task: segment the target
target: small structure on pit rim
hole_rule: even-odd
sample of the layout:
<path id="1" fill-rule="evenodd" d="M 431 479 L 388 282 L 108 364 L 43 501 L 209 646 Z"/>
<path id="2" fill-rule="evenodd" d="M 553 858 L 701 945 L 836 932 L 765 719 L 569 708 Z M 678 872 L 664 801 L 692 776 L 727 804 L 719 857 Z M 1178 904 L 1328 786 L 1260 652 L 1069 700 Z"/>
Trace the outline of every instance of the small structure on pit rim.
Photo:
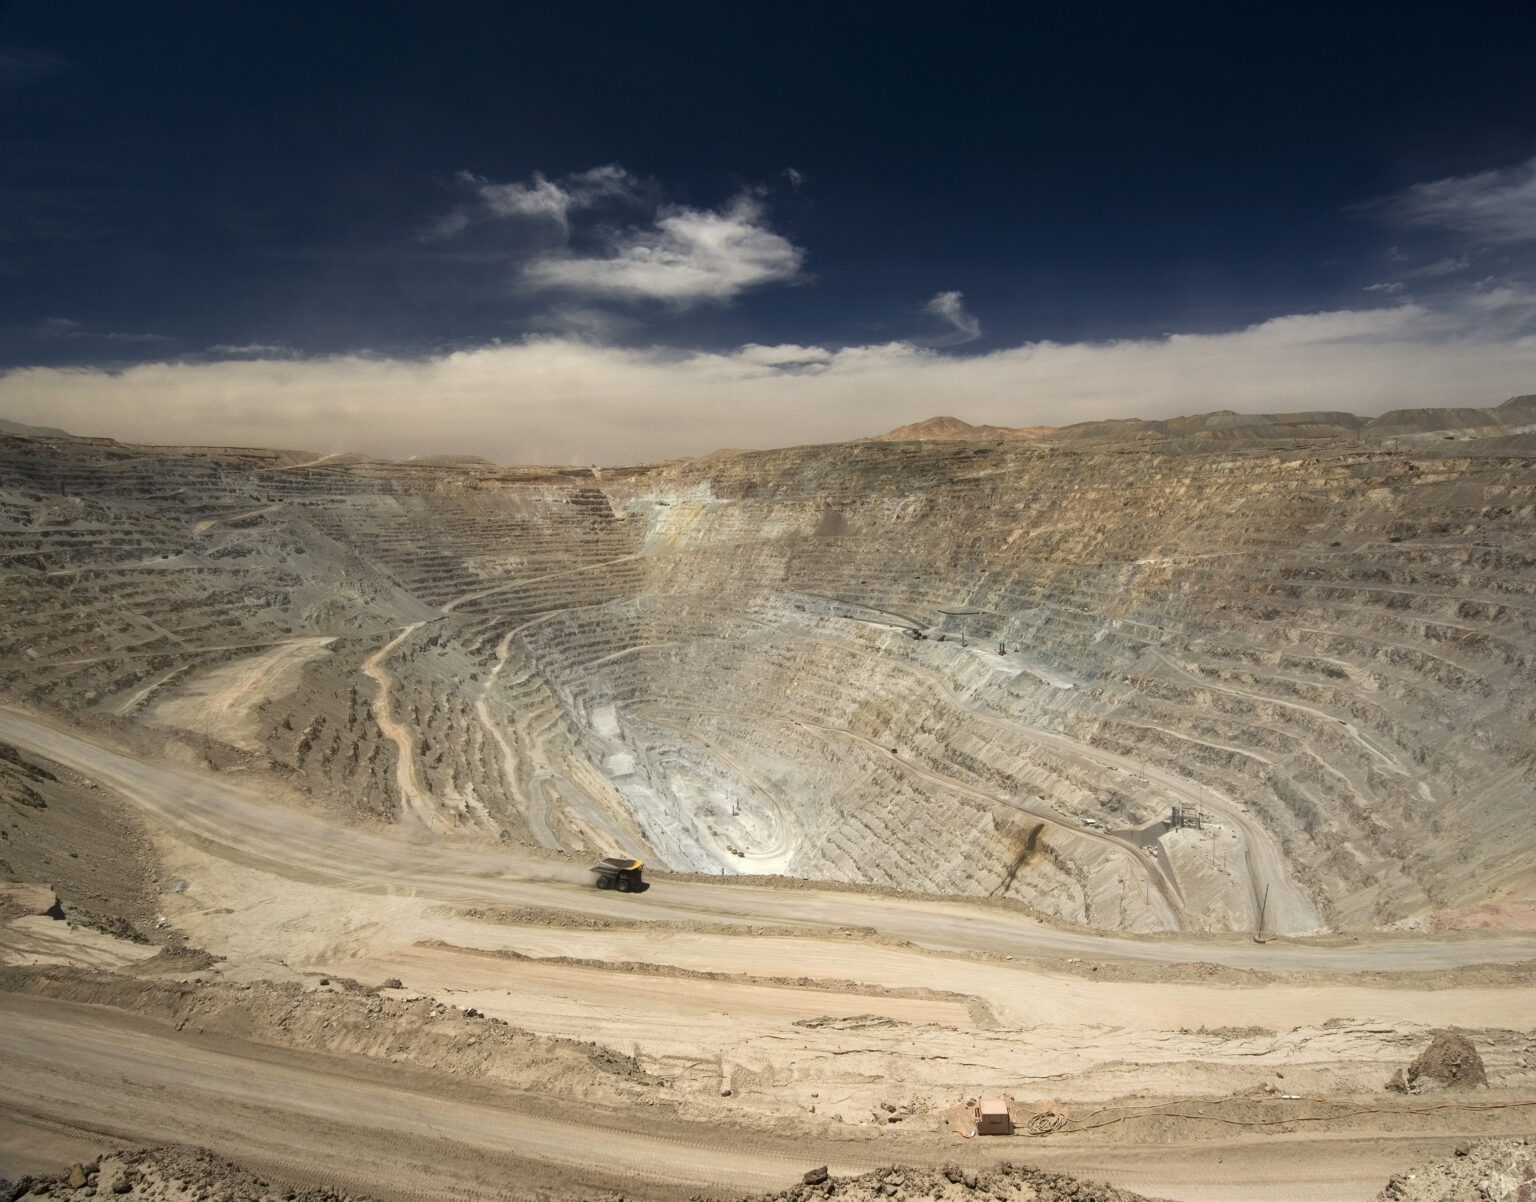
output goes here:
<path id="1" fill-rule="evenodd" d="M 615 889 L 620 892 L 641 892 L 645 888 L 642 876 L 642 861 L 623 857 L 608 857 L 593 865 L 590 870 L 596 875 L 595 884 L 598 889 Z"/>
<path id="2" fill-rule="evenodd" d="M 1012 1135 L 1013 1125 L 1007 1101 L 1001 1098 L 983 1099 L 977 1101 L 973 1113 L 976 1135 Z"/>

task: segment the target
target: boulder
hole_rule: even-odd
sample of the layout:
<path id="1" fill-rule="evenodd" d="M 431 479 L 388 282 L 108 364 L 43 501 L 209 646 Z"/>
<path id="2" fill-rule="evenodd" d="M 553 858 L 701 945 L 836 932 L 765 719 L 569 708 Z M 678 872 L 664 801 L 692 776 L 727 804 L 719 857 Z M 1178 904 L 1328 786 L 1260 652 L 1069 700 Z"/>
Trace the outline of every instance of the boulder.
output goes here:
<path id="1" fill-rule="evenodd" d="M 1412 1063 L 1406 1071 L 1406 1083 L 1409 1090 L 1419 1089 L 1430 1083 L 1453 1089 L 1468 1089 L 1488 1086 L 1485 1067 L 1475 1046 L 1464 1033 L 1448 1029 L 1436 1033 L 1430 1044 Z"/>

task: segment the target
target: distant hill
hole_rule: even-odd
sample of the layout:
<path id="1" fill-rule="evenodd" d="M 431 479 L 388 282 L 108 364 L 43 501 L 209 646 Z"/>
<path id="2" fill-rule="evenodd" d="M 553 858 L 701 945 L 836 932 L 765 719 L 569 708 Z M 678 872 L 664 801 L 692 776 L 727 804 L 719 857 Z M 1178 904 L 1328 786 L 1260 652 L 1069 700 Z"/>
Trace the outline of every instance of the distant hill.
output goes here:
<path id="1" fill-rule="evenodd" d="M 900 427 L 865 441 L 993 441 L 1007 439 L 1028 439 L 1053 443 L 1097 441 L 1221 441 L 1242 442 L 1273 439 L 1329 439 L 1344 436 L 1381 438 L 1437 436 L 1443 438 L 1491 437 L 1536 431 L 1536 394 L 1514 397 L 1493 408 L 1431 408 L 1395 410 L 1370 419 L 1339 411 L 1308 411 L 1274 414 L 1243 414 L 1228 410 L 1159 420 L 1128 418 L 1079 423 L 1062 427 L 1032 427 L 1016 428 L 971 424 L 953 416 L 939 416 Z"/>
<path id="2" fill-rule="evenodd" d="M 0 418 L 0 433 L 29 437 L 71 437 L 68 433 L 61 429 L 50 427 L 36 427 Z"/>
<path id="3" fill-rule="evenodd" d="M 1050 427 L 1011 428 L 989 425 L 974 425 L 952 416 L 937 416 L 926 420 L 904 425 L 868 441 L 972 441 L 1031 438 L 1050 432 Z"/>

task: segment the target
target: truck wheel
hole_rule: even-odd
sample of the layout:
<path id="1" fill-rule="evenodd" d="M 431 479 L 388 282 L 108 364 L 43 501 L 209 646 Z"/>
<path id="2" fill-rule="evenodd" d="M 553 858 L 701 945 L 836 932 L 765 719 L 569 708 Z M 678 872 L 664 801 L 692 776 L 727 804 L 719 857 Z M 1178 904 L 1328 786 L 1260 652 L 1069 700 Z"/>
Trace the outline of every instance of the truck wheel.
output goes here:
<path id="1" fill-rule="evenodd" d="M 596 880 L 596 887 L 601 890 L 611 889 L 613 886 L 613 882 L 611 878 L 604 876 L 599 876 Z"/>
<path id="2" fill-rule="evenodd" d="M 618 891 L 627 893 L 632 891 L 632 884 L 627 878 L 621 877 L 617 883 L 617 887 Z"/>

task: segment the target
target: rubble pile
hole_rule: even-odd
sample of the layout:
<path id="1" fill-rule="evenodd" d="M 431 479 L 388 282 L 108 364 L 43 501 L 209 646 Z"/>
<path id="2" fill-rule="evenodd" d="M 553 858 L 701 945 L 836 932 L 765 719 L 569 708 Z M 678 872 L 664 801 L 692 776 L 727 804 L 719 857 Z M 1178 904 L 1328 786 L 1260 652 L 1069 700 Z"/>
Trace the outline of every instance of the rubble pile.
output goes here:
<path id="1" fill-rule="evenodd" d="M 1536 1150 L 1532 1137 L 1499 1139 L 1458 1145 L 1452 1155 L 1394 1176 L 1377 1196 L 1377 1202 L 1527 1202 L 1536 1197 Z"/>
<path id="2" fill-rule="evenodd" d="M 201 1148 L 174 1145 L 106 1154 L 51 1177 L 25 1176 L 14 1182 L 0 1181 L 0 1198 L 7 1202 L 40 1202 L 44 1199 L 60 1200 L 101 1198 L 131 1202 L 153 1199 L 157 1202 L 366 1202 L 358 1196 L 327 1187 L 298 1189 L 269 1182 Z"/>
<path id="3" fill-rule="evenodd" d="M 1006 1202 L 1149 1202 L 1144 1196 L 1106 1184 L 1091 1182 L 1026 1166 L 1004 1162 L 992 1167 L 968 1168 L 951 1164 L 939 1169 L 892 1166 L 858 1176 L 834 1178 L 824 1166 L 806 1172 L 801 1183 L 781 1193 L 745 1200 L 749 1202 L 811 1202 L 830 1197 L 850 1202 L 982 1202 L 983 1198 Z"/>

